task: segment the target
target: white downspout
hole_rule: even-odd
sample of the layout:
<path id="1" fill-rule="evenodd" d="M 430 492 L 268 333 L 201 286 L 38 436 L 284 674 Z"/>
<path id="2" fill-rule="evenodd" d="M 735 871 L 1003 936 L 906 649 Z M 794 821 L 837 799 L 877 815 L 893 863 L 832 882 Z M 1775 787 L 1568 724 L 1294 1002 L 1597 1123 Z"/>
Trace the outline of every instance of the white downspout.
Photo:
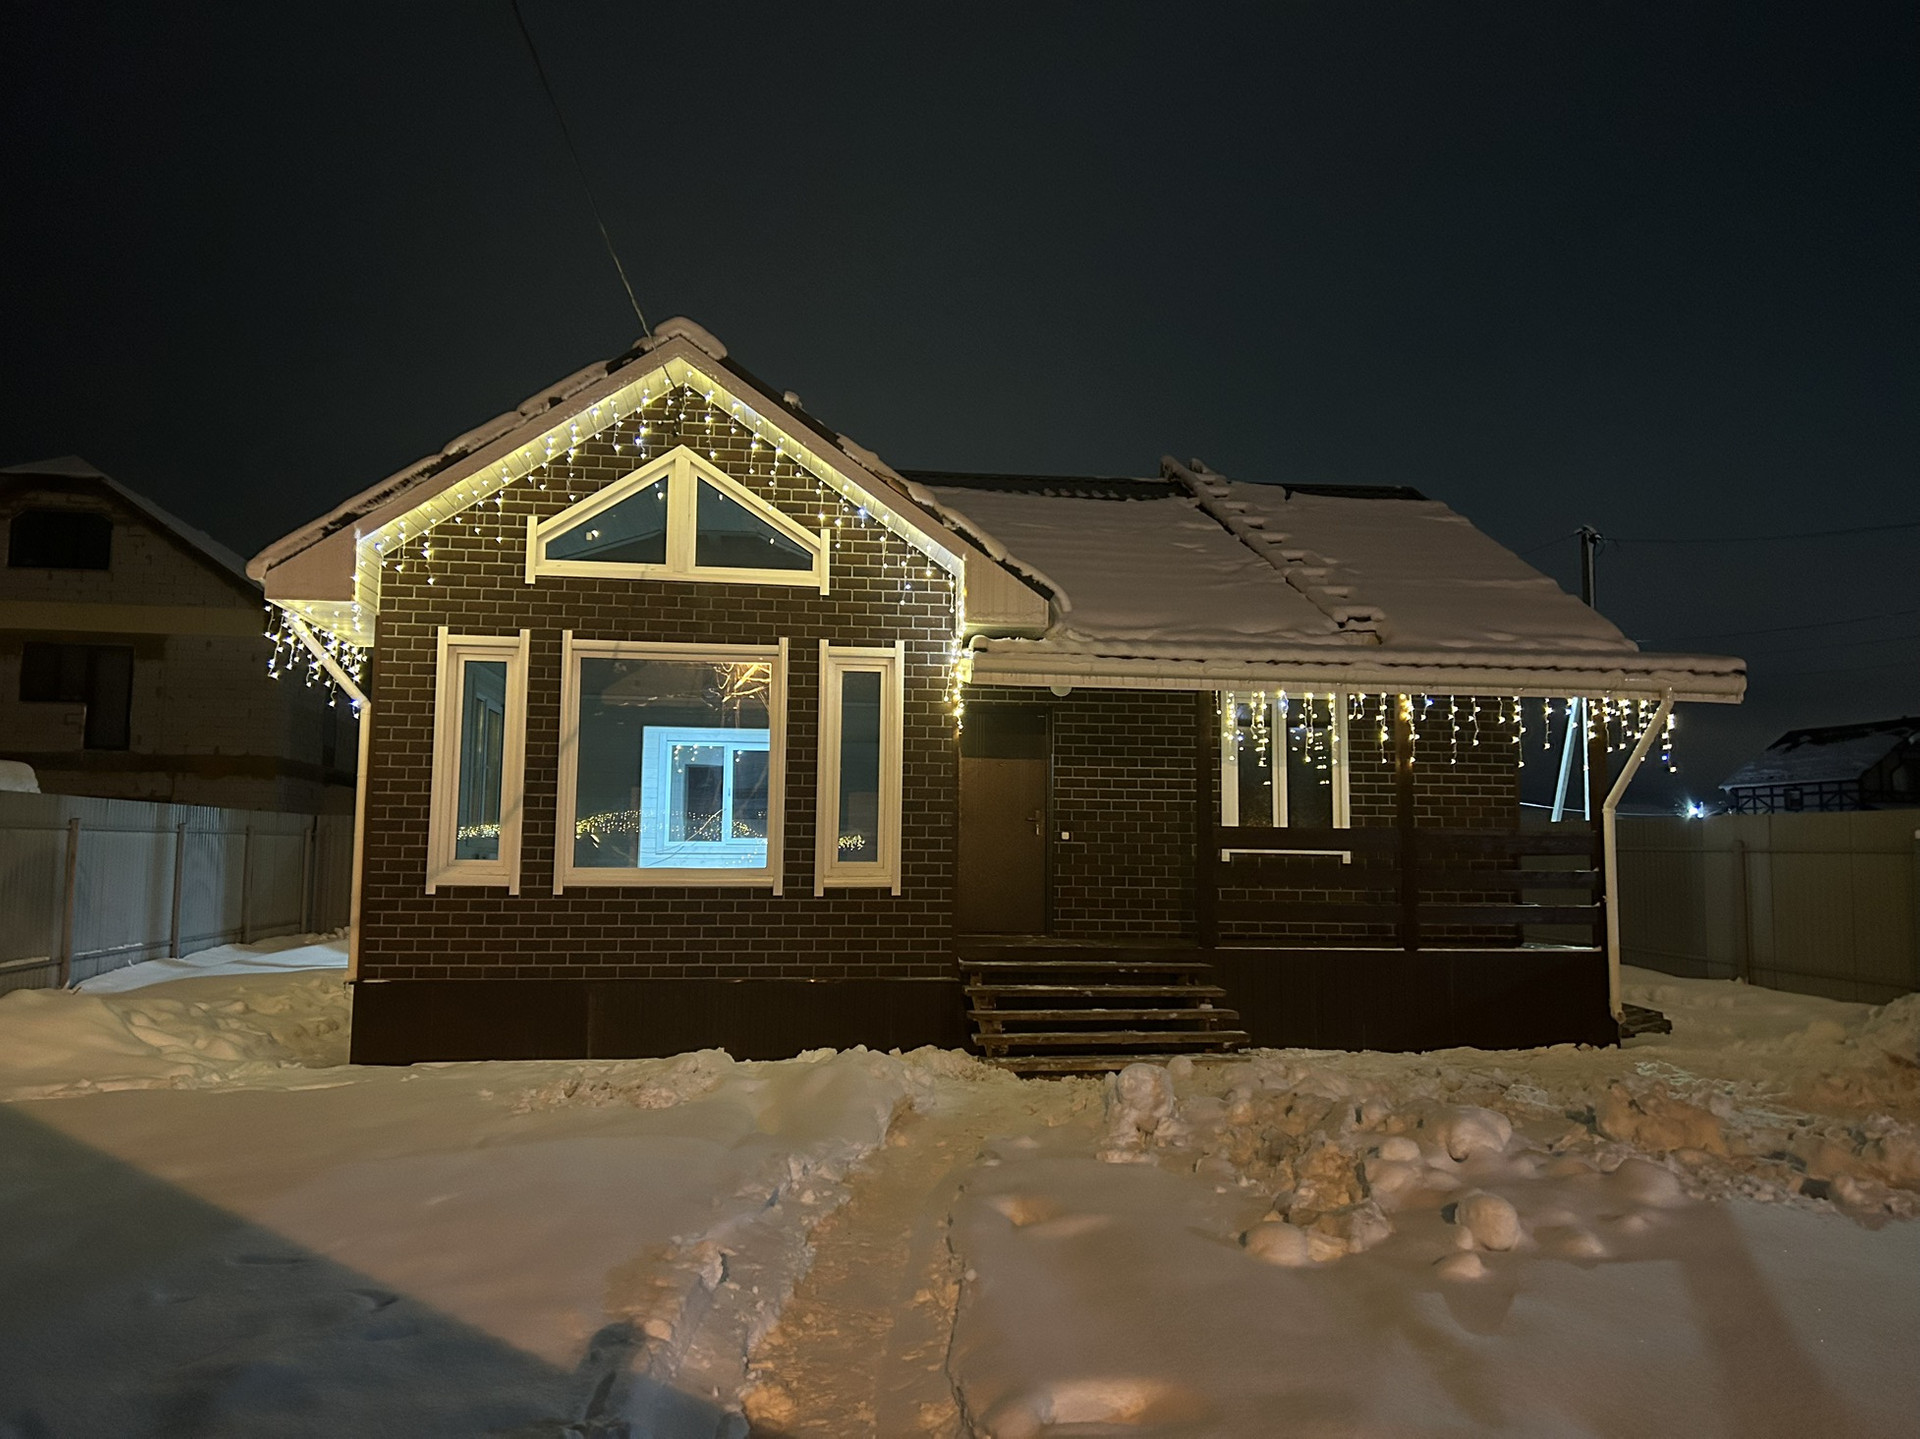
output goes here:
<path id="1" fill-rule="evenodd" d="M 1673 705 L 1673 691 L 1669 688 L 1625 762 L 1620 774 L 1604 800 L 1602 808 L 1603 846 L 1603 892 L 1606 909 L 1606 945 L 1610 1010 L 1617 1021 L 1623 1016 L 1618 881 L 1616 808 L 1657 735 L 1662 732 Z"/>
<path id="2" fill-rule="evenodd" d="M 355 808 L 351 867 L 347 981 L 357 980 L 360 954 L 362 894 L 362 862 L 364 853 L 372 706 L 365 693 L 311 632 L 303 619 L 283 609 L 288 626 L 354 703 L 359 724 L 357 752 Z"/>

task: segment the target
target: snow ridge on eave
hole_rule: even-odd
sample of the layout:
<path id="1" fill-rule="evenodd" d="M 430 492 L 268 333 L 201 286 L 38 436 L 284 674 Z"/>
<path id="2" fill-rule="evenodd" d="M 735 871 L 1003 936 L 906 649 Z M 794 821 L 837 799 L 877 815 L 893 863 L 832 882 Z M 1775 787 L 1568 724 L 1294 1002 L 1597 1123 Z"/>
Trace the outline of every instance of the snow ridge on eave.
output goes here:
<path id="1" fill-rule="evenodd" d="M 1038 588 L 1049 601 L 1055 611 L 1049 629 L 1062 624 L 1072 607 L 1071 599 L 1065 589 L 1044 571 L 1012 554 L 998 539 L 963 512 L 941 501 L 925 486 L 888 471 L 906 490 L 908 497 L 980 550 L 996 563 Z"/>
<path id="2" fill-rule="evenodd" d="M 1365 688 L 1402 688 L 1425 693 L 1511 693 L 1516 686 L 1532 694 L 1655 695 L 1670 688 L 1686 699 L 1737 703 L 1745 691 L 1745 664 L 1727 656 L 1602 652 L 1398 651 L 1369 644 L 1294 644 L 1252 652 L 1243 646 L 1188 646 L 1164 653 L 1143 653 L 1144 646 L 1062 644 L 1055 636 L 1041 639 L 975 636 L 969 650 L 990 663 L 989 677 L 1058 673 L 1119 680 L 1159 677 L 1184 682 L 1225 679 L 1273 685 L 1277 680 L 1244 678 L 1278 671 L 1317 672 L 1330 684 L 1340 675 L 1374 676 L 1357 682 Z M 1006 663 L 1003 671 L 990 668 L 994 659 Z"/>
<path id="3" fill-rule="evenodd" d="M 679 339 L 727 366 L 727 348 L 709 332 L 684 317 L 672 317 L 617 357 L 588 364 L 565 378 L 542 387 L 512 409 L 453 438 L 436 455 L 425 456 L 353 496 L 317 520 L 261 550 L 242 570 L 252 579 L 255 564 L 263 571 L 406 495 L 411 490 L 637 362 L 670 341 Z"/>
<path id="4" fill-rule="evenodd" d="M 1342 633 L 1375 635 L 1380 643 L 1390 638 L 1387 615 L 1379 605 L 1352 604 L 1352 585 L 1340 582 L 1336 564 L 1324 557 L 1299 547 L 1279 548 L 1289 537 L 1265 530 L 1266 517 L 1245 512 L 1244 506 L 1227 501 L 1229 478 L 1209 470 L 1197 459 L 1185 466 L 1169 454 L 1161 460 L 1163 475 L 1185 486 L 1202 511 L 1278 571 L 1286 582 L 1335 623 Z"/>

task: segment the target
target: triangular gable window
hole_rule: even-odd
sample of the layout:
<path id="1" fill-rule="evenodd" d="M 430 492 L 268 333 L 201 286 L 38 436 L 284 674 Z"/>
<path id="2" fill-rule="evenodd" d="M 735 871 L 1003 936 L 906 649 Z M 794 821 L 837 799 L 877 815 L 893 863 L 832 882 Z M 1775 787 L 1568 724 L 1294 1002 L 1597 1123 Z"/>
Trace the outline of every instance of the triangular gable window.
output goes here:
<path id="1" fill-rule="evenodd" d="M 547 539 L 544 556 L 550 560 L 610 564 L 666 565 L 667 553 L 669 480 L 665 476 L 595 514 L 592 518 Z"/>
<path id="2" fill-rule="evenodd" d="M 704 568 L 766 569 L 811 572 L 814 556 L 807 545 L 793 538 L 703 479 L 697 487 L 695 565 Z"/>
<path id="3" fill-rule="evenodd" d="M 827 534 L 812 533 L 682 445 L 545 522 L 529 522 L 526 582 L 553 575 L 670 579 L 816 586 L 827 593 Z"/>

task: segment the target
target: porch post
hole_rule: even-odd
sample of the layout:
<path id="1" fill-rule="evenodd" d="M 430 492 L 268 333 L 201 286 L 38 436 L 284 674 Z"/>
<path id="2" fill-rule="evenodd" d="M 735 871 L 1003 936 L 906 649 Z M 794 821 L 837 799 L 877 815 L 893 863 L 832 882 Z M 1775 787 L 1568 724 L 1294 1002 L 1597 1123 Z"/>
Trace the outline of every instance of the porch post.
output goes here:
<path id="1" fill-rule="evenodd" d="M 1598 891 L 1601 929 L 1594 941 L 1604 946 L 1608 935 L 1612 933 L 1611 918 L 1614 906 L 1613 875 L 1608 866 L 1608 822 L 1606 818 L 1605 803 L 1609 782 L 1608 739 L 1601 713 L 1591 698 L 1582 700 L 1582 719 L 1585 739 L 1584 766 L 1586 789 L 1583 799 L 1590 826 L 1590 866 L 1602 876 Z M 1617 1016 L 1619 1009 L 1617 993 L 1612 1002 Z"/>
<path id="2" fill-rule="evenodd" d="M 1656 735 L 1663 731 L 1673 705 L 1673 692 L 1669 689 L 1625 761 L 1620 775 L 1601 803 L 1602 868 L 1605 909 L 1605 938 L 1609 983 L 1609 1000 L 1614 1018 L 1619 1019 L 1622 1014 L 1620 935 L 1619 915 L 1615 899 L 1617 884 L 1617 806 L 1644 759 Z"/>
<path id="3" fill-rule="evenodd" d="M 1211 949 L 1218 946 L 1217 902 L 1219 883 L 1220 857 L 1213 795 L 1214 737 L 1218 725 L 1213 691 L 1198 691 L 1195 698 L 1195 804 L 1196 826 L 1195 898 L 1196 938 L 1200 948 Z"/>
<path id="4" fill-rule="evenodd" d="M 1398 840 L 1399 881 L 1401 914 L 1399 923 L 1401 946 L 1406 952 L 1420 949 L 1419 917 L 1419 878 L 1417 868 L 1416 801 L 1414 775 L 1414 733 L 1410 696 L 1398 694 L 1395 698 L 1392 738 L 1395 764 L 1395 812 Z"/>

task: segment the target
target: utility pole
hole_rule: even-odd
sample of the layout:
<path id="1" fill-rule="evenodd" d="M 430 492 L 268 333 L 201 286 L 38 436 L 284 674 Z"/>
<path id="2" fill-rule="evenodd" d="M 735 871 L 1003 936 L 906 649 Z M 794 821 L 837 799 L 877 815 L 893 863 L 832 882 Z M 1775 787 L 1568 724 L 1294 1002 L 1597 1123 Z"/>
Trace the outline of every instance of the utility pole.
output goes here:
<path id="1" fill-rule="evenodd" d="M 1596 604 L 1596 564 L 1598 548 L 1603 537 L 1591 526 L 1583 525 L 1577 531 L 1581 542 L 1581 572 L 1582 602 L 1592 609 Z"/>
<path id="2" fill-rule="evenodd" d="M 1583 815 L 1591 821 L 1591 785 L 1589 781 L 1589 747 L 1586 742 L 1588 702 L 1580 697 L 1569 701 L 1565 738 L 1551 818 L 1556 823 L 1562 819 L 1573 759 L 1573 749 L 1576 733 L 1581 737 L 1581 758 Z M 1578 531 L 1581 547 L 1581 599 L 1591 609 L 1596 603 L 1596 561 L 1602 535 L 1591 525 L 1581 525 Z"/>

